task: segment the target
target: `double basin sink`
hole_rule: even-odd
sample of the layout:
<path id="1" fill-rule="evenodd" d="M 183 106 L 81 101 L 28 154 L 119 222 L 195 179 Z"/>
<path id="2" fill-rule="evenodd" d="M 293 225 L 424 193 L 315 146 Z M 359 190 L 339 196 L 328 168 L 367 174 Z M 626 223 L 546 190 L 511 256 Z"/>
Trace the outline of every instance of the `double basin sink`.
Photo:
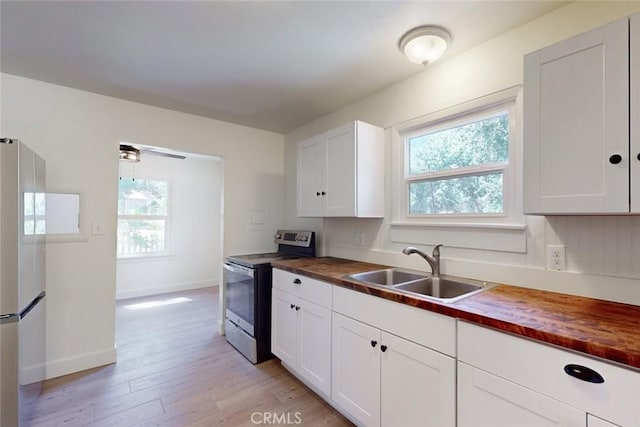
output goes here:
<path id="1" fill-rule="evenodd" d="M 347 275 L 343 278 L 368 286 L 389 289 L 399 293 L 430 299 L 446 303 L 451 303 L 491 288 L 496 285 L 487 282 L 464 278 L 442 275 L 435 277 L 415 271 L 395 268 L 377 270 Z"/>

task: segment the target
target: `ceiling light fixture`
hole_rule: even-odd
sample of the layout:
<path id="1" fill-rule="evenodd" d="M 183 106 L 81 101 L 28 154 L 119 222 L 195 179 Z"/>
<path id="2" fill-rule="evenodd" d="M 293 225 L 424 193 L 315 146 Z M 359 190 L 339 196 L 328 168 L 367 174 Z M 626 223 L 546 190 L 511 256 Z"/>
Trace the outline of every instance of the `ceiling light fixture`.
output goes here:
<path id="1" fill-rule="evenodd" d="M 399 45 L 400 50 L 404 53 L 411 62 L 426 65 L 438 59 L 444 52 L 451 42 L 451 35 L 447 30 L 439 26 L 430 25 L 417 27 L 404 34 L 400 40 Z"/>
<path id="2" fill-rule="evenodd" d="M 133 162 L 140 162 L 140 150 L 132 146 L 128 145 L 121 144 L 120 147 L 119 159 L 124 161 Z"/>

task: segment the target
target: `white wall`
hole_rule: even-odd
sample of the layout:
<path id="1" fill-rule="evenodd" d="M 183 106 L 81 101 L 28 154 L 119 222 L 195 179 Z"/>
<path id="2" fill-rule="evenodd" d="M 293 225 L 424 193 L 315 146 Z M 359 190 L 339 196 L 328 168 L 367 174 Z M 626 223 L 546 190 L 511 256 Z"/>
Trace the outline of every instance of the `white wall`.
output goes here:
<path id="1" fill-rule="evenodd" d="M 47 340 L 48 378 L 112 362 L 116 359 L 114 326 L 116 283 L 116 221 L 118 170 L 118 151 L 120 141 L 130 141 L 195 153 L 221 156 L 224 160 L 224 253 L 237 253 L 273 250 L 272 235 L 275 229 L 282 226 L 283 211 L 283 139 L 282 135 L 112 98 L 10 75 L 1 74 L 2 135 L 19 138 L 36 151 L 47 161 L 48 186 L 57 191 L 80 192 L 83 196 L 84 217 L 89 222 L 104 223 L 104 230 L 102 235 L 87 235 L 84 240 L 47 244 L 47 319 L 48 325 Z M 267 224 L 251 224 L 251 213 L 257 210 L 268 212 Z"/>
<path id="2" fill-rule="evenodd" d="M 189 155 L 185 160 L 143 154 L 141 163 L 120 162 L 120 177 L 143 179 L 157 179 L 169 182 L 170 199 L 168 252 L 166 256 L 119 258 L 117 264 L 116 287 L 116 299 L 128 298 L 219 285 L 219 278 L 221 274 L 221 259 L 222 235 L 221 212 L 222 180 L 223 167 L 221 158 Z"/>
<path id="3" fill-rule="evenodd" d="M 412 242 L 405 240 L 401 243 L 394 240 L 394 228 L 390 226 L 394 187 L 390 182 L 392 172 L 391 159 L 392 128 L 401 123 L 522 84 L 523 80 L 523 55 L 540 48 L 640 10 L 639 2 L 575 2 L 515 29 L 444 62 L 436 63 L 414 76 L 289 133 L 285 137 L 285 156 L 287 223 L 288 227 L 305 227 L 321 232 L 322 238 L 320 249 L 323 254 L 419 269 L 429 269 L 420 257 L 400 255 L 401 248 Z M 631 303 L 640 304 L 640 269 L 637 264 L 640 252 L 640 217 L 594 217 L 549 218 L 525 216 L 526 253 L 483 250 L 455 247 L 442 248 L 443 272 L 458 275 Z M 296 169 L 296 142 L 356 119 L 387 128 L 387 154 L 388 158 L 386 198 L 388 207 L 385 219 L 308 219 L 296 217 L 295 181 Z M 556 243 L 567 245 L 567 272 L 545 271 L 545 245 Z M 364 248 L 354 246 L 354 232 L 362 232 L 366 235 Z"/>

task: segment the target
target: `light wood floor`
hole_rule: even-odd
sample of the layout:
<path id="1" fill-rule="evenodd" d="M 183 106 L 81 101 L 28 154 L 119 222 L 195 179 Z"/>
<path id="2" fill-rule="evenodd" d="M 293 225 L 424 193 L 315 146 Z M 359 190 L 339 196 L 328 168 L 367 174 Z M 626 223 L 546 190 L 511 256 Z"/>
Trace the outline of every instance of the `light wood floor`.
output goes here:
<path id="1" fill-rule="evenodd" d="M 276 358 L 255 366 L 245 359 L 217 333 L 218 305 L 217 287 L 199 290 L 120 301 L 117 306 L 117 332 L 118 363 L 46 381 L 31 420 L 31 426 L 195 426 L 199 427 L 268 425 L 263 414 L 280 424 L 303 425 L 349 426 L 348 421 L 285 370 Z M 172 300 L 174 304 L 131 310 L 141 303 L 167 302 Z"/>

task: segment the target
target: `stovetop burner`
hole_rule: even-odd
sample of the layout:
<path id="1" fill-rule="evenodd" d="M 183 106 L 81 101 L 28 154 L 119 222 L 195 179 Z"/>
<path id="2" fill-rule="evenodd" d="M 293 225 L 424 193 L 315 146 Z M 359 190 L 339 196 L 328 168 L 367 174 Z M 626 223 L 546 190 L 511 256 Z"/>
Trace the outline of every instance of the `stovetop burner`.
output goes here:
<path id="1" fill-rule="evenodd" d="M 226 258 L 227 262 L 236 264 L 250 268 L 256 268 L 270 266 L 272 262 L 277 260 L 294 259 L 305 257 L 315 257 L 315 233 L 310 231 L 278 230 L 274 237 L 274 243 L 278 243 L 278 251 L 271 253 L 250 254 L 242 255 L 233 255 Z"/>
<path id="2" fill-rule="evenodd" d="M 302 256 L 300 255 L 284 253 L 279 253 L 252 254 L 231 256 L 227 257 L 227 261 L 247 267 L 252 268 L 256 268 L 269 265 L 273 262 L 278 260 L 293 259 L 299 258 Z"/>

